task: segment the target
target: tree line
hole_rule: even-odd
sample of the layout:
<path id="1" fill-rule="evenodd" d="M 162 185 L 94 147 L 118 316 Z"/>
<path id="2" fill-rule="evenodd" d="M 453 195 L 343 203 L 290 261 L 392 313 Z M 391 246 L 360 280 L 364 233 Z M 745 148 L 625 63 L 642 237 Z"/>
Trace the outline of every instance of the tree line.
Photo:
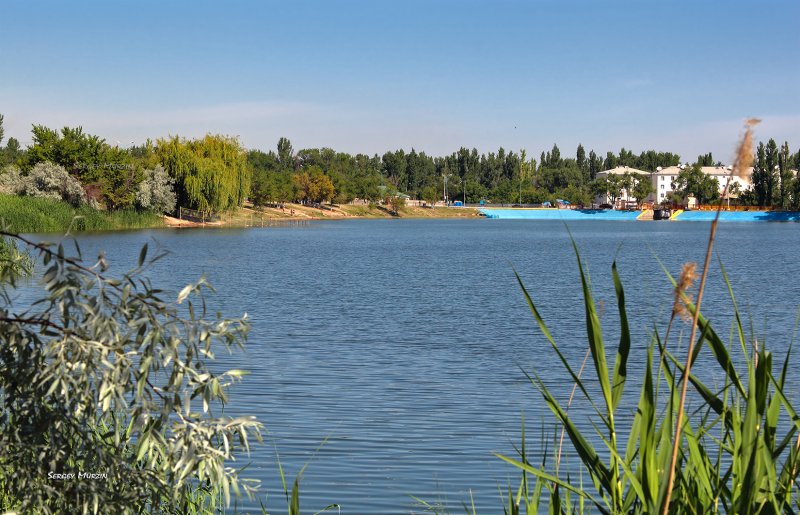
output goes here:
<path id="1" fill-rule="evenodd" d="M 32 144 L 23 149 L 14 137 L 3 144 L 2 118 L 0 114 L 0 188 L 9 193 L 25 192 L 21 181 L 30 179 L 38 164 L 47 163 L 62 170 L 48 169 L 49 176 L 37 178 L 38 183 L 57 189 L 67 182 L 62 173 L 79 183 L 85 191 L 85 201 L 110 210 L 135 208 L 169 212 L 179 206 L 217 213 L 243 204 L 247 198 L 257 207 L 296 201 L 316 205 L 326 202 L 347 203 L 358 199 L 365 202 L 388 202 L 402 194 L 431 203 L 441 201 L 446 193 L 449 201 L 532 204 L 563 199 L 577 205 L 589 205 L 599 193 L 618 198 L 623 189 L 641 200 L 650 192 L 648 182 L 634 175 L 597 178 L 600 171 L 622 166 L 650 172 L 682 162 L 678 153 L 649 150 L 637 154 L 624 148 L 602 155 L 578 145 L 573 157 L 563 156 L 557 144 L 534 160 L 524 152 L 500 148 L 495 152 L 483 153 L 463 147 L 447 156 L 431 156 L 413 149 L 387 151 L 383 155 L 351 154 L 327 148 L 294 149 L 288 138 L 280 138 L 274 150 L 245 149 L 236 138 L 210 134 L 194 140 L 173 136 L 126 148 L 111 145 L 101 138 L 84 132 L 81 127 L 56 130 L 40 125 L 32 126 Z M 787 142 L 779 148 L 773 139 L 757 148 L 752 189 L 741 193 L 740 200 L 753 205 L 800 208 L 800 184 L 792 170 L 800 169 L 800 151 L 792 153 Z M 688 172 L 674 185 L 679 193 L 696 195 L 703 200 L 714 200 L 713 185 Z M 698 156 L 692 168 L 715 165 L 711 153 Z"/>

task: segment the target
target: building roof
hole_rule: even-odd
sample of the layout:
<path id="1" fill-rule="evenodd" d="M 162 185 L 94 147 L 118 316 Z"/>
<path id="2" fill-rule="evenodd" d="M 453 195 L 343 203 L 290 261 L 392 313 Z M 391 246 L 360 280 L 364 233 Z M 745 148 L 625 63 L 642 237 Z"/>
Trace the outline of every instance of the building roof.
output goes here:
<path id="1" fill-rule="evenodd" d="M 717 177 L 727 177 L 730 173 L 732 169 L 728 166 L 705 166 L 700 169 L 705 174 Z M 681 165 L 679 166 L 670 166 L 654 172 L 655 175 L 678 175 L 687 165 Z M 747 176 L 750 177 L 753 171 L 752 167 L 747 168 Z"/>
<path id="2" fill-rule="evenodd" d="M 650 172 L 649 172 L 634 168 L 625 166 L 619 166 L 612 169 L 598 172 L 597 176 L 608 175 L 622 175 L 626 173 L 632 173 L 637 174 L 650 175 Z"/>

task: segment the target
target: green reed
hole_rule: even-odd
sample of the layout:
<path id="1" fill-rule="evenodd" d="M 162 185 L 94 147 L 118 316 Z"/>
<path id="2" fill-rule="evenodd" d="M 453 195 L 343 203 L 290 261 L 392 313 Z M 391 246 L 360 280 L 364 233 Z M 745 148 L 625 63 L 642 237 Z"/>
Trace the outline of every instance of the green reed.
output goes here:
<path id="1" fill-rule="evenodd" d="M 0 194 L 0 218 L 10 230 L 20 233 L 72 232 L 151 228 L 163 226 L 163 218 L 151 212 L 141 212 L 133 210 L 123 210 L 110 212 L 100 211 L 87 206 L 83 206 L 76 208 L 67 203 L 46 199 Z"/>

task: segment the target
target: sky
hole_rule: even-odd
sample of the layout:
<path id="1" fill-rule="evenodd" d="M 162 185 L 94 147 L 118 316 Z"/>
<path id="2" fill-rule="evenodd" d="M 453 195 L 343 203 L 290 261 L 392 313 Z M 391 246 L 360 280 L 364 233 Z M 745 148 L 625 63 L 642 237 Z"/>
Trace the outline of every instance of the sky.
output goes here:
<path id="1" fill-rule="evenodd" d="M 30 144 L 31 125 L 83 127 L 85 131 L 125 146 L 171 135 L 198 137 L 210 132 L 238 137 L 245 147 L 272 150 L 281 136 L 289 137 L 294 148 L 328 147 L 351 153 L 379 154 L 401 148 L 440 156 L 468 147 L 484 152 L 526 149 L 533 157 L 557 143 L 563 156 L 573 156 L 578 143 L 601 154 L 624 147 L 637 153 L 650 149 L 679 153 L 686 162 L 710 151 L 718 161 L 729 162 L 746 117 L 759 117 L 756 139 L 788 141 L 793 153 L 800 147 L 800 11 L 799 1 L 625 0 L 444 0 L 138 1 L 64 1 L 7 0 L 0 10 L 0 113 L 5 114 L 6 135 Z"/>

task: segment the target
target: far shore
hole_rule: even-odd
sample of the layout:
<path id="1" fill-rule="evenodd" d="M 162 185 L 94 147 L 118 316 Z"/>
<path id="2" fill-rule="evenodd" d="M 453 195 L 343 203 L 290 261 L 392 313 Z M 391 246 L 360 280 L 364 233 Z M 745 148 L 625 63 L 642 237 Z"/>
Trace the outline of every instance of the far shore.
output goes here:
<path id="1" fill-rule="evenodd" d="M 258 226 L 263 223 L 322 220 L 399 218 L 404 219 L 412 219 L 477 218 L 481 216 L 476 208 L 448 206 L 425 207 L 418 205 L 408 205 L 400 209 L 396 215 L 383 206 L 366 204 L 323 205 L 321 208 L 292 203 L 286 203 L 281 207 L 273 207 L 255 208 L 247 205 L 232 212 L 220 214 L 217 220 L 203 222 L 164 215 L 164 224 L 169 227 L 240 226 Z"/>

